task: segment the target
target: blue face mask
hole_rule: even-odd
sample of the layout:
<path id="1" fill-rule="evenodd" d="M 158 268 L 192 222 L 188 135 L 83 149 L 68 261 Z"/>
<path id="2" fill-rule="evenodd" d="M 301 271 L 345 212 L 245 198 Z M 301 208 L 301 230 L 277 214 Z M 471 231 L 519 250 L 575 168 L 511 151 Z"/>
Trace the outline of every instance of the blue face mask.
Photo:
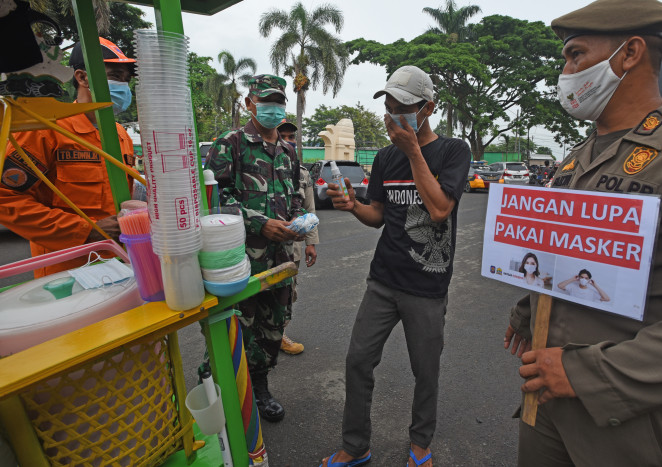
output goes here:
<path id="1" fill-rule="evenodd" d="M 126 110 L 132 102 L 132 94 L 128 83 L 110 80 L 108 82 L 112 103 L 113 101 L 113 110 L 116 115 Z"/>
<path id="2" fill-rule="evenodd" d="M 417 133 L 420 129 L 417 122 L 417 115 L 426 107 L 422 107 L 419 111 L 415 113 L 399 114 L 391 114 L 387 112 L 391 117 L 397 125 L 403 128 L 399 118 L 400 115 L 403 115 L 406 121 L 413 129 Z M 427 115 L 421 123 L 421 126 L 427 117 Z"/>
<path id="3" fill-rule="evenodd" d="M 251 100 L 256 106 L 257 110 L 257 115 L 253 114 L 253 115 L 264 128 L 271 129 L 275 128 L 285 117 L 285 104 L 281 104 L 273 102 L 260 102 L 256 103 Z"/>
<path id="4" fill-rule="evenodd" d="M 296 146 L 296 142 L 288 142 L 289 146 L 290 144 L 296 151 L 297 144 Z"/>

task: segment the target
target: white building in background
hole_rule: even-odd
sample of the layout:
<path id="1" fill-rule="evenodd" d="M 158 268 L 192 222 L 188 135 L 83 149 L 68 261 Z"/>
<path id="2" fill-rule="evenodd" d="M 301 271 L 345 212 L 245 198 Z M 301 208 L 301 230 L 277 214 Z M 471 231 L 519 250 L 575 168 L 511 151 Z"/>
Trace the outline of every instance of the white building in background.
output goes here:
<path id="1" fill-rule="evenodd" d="M 544 165 L 546 160 L 549 161 L 551 167 L 554 164 L 556 160 L 553 155 L 539 154 L 530 154 L 529 159 L 529 165 Z"/>

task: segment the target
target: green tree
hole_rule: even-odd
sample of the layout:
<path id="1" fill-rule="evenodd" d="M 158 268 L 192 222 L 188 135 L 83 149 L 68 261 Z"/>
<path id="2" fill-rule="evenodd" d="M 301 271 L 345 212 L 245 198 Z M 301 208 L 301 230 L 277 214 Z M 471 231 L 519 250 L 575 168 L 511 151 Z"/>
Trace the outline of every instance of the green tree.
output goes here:
<path id="1" fill-rule="evenodd" d="M 428 31 L 441 36 L 445 36 L 449 42 L 465 42 L 474 38 L 474 25 L 467 23 L 470 18 L 481 12 L 480 6 L 474 5 L 470 5 L 462 7 L 458 9 L 454 0 L 446 0 L 446 5 L 437 9 L 428 7 L 424 8 L 422 11 L 432 16 L 438 26 L 428 29 Z M 445 102 L 444 111 L 446 118 L 446 129 L 445 134 L 450 137 L 453 135 L 453 129 L 458 122 L 458 116 L 453 113 L 453 102 L 449 100 Z M 451 76 L 450 82 L 454 81 Z"/>
<path id="2" fill-rule="evenodd" d="M 384 65 L 389 74 L 402 65 L 415 65 L 431 74 L 437 93 L 437 101 L 441 103 L 452 102 L 460 124 L 461 136 L 469 141 L 475 160 L 481 160 L 486 147 L 502 134 L 515 133 L 519 136 L 526 135 L 526 130 L 541 125 L 554 134 L 557 142 L 571 143 L 580 140 L 578 127 L 584 125 L 570 118 L 562 109 L 556 97 L 556 82 L 562 69 L 561 44 L 550 29 L 541 22 L 529 22 L 504 16 L 495 15 L 485 18 L 474 27 L 475 38 L 469 42 L 439 41 L 439 36 L 433 33 L 426 33 L 408 42 L 401 40 L 386 45 L 363 39 L 357 39 L 348 43 L 350 49 L 358 54 L 352 63 L 369 62 Z"/>
<path id="3" fill-rule="evenodd" d="M 114 42 L 128 57 L 136 57 L 132 41 L 134 30 L 151 28 L 152 24 L 144 20 L 145 13 L 137 7 L 121 2 L 113 2 L 102 0 L 94 0 L 94 5 L 97 18 L 97 26 L 100 35 Z M 34 0 L 30 3 L 36 10 L 44 12 L 56 21 L 61 28 L 65 39 L 75 42 L 79 42 L 79 37 L 71 0 Z"/>
<path id="4" fill-rule="evenodd" d="M 203 57 L 191 52 L 189 55 L 189 72 L 192 102 L 195 116 L 198 135 L 200 141 L 209 141 L 216 137 L 223 131 L 232 127 L 231 114 L 220 109 L 215 105 L 215 96 L 206 92 L 205 85 L 207 81 L 217 74 L 216 70 L 210 65 L 211 57 Z"/>
<path id="5" fill-rule="evenodd" d="M 446 0 L 446 4 L 444 8 L 437 8 L 425 7 L 422 11 L 433 17 L 438 26 L 429 29 L 428 32 L 432 32 L 439 35 L 443 34 L 447 35 L 449 40 L 453 42 L 465 42 L 473 37 L 473 25 L 466 23 L 469 19 L 482 11 L 480 7 L 476 5 L 470 5 L 462 7 L 458 9 L 454 0 Z"/>
<path id="6" fill-rule="evenodd" d="M 536 145 L 533 140 L 529 140 L 525 137 L 520 137 L 508 135 L 501 135 L 503 142 L 497 142 L 489 144 L 485 148 L 485 152 L 508 153 L 519 152 L 526 154 L 527 149 L 531 153 L 544 153 L 540 151 L 542 150 L 550 151 L 544 154 L 552 154 L 550 149 L 545 147 Z"/>
<path id="7" fill-rule="evenodd" d="M 135 29 L 142 29 L 151 28 L 152 24 L 142 19 L 145 13 L 140 9 L 125 3 L 115 2 L 108 2 L 104 0 L 93 0 L 95 10 L 97 17 L 97 27 L 101 36 L 105 37 L 114 43 L 129 57 L 136 57 L 133 45 L 133 33 Z M 43 12 L 52 18 L 59 25 L 62 30 L 64 38 L 75 43 L 79 41 L 78 32 L 71 0 L 31 0 L 31 5 L 35 10 Z M 116 116 L 116 121 L 123 123 L 133 122 L 137 121 L 137 111 L 135 98 L 127 110 Z M 75 91 L 70 81 L 64 84 L 66 96 L 61 100 L 72 101 L 75 97 Z M 132 79 L 130 85 L 132 91 L 135 96 L 135 89 L 136 81 Z M 68 66 L 68 52 L 63 64 Z"/>
<path id="8" fill-rule="evenodd" d="M 344 105 L 337 107 L 328 107 L 324 105 L 317 107 L 314 113 L 311 117 L 304 120 L 303 129 L 303 134 L 306 138 L 305 144 L 309 146 L 323 146 L 324 144 L 318 134 L 325 129 L 327 125 L 335 125 L 340 120 L 344 118 L 348 118 L 352 120 L 354 127 L 356 147 L 382 147 L 390 144 L 384 123 L 382 118 L 375 113 L 366 109 L 360 102 L 353 106 Z"/>
<path id="9" fill-rule="evenodd" d="M 321 82 L 323 94 L 331 90 L 334 97 L 340 90 L 349 58 L 348 52 L 339 38 L 325 29 L 326 25 L 331 25 L 337 34 L 341 32 L 344 20 L 342 12 L 334 6 L 325 4 L 309 12 L 301 2 L 296 2 L 288 14 L 285 10 L 273 9 L 260 16 L 259 31 L 263 37 L 268 37 L 274 29 L 281 29 L 282 33 L 271 46 L 270 55 L 271 63 L 277 75 L 282 68 L 286 76 L 292 76 L 294 91 L 297 95 L 297 127 L 302 128 L 302 116 L 305 109 L 305 98 L 308 88 L 316 89 Z M 301 132 L 297 132 L 298 158 L 302 160 Z"/>
<path id="10" fill-rule="evenodd" d="M 215 73 L 206 80 L 205 85 L 205 89 L 207 93 L 215 97 L 215 104 L 218 111 L 229 111 L 231 115 L 232 129 L 239 128 L 240 113 L 242 108 L 240 99 L 242 95 L 239 91 L 238 84 L 246 86 L 250 78 L 255 74 L 257 66 L 255 60 L 246 57 L 236 60 L 229 51 L 225 50 L 220 52 L 217 57 L 222 69 L 222 73 Z"/>

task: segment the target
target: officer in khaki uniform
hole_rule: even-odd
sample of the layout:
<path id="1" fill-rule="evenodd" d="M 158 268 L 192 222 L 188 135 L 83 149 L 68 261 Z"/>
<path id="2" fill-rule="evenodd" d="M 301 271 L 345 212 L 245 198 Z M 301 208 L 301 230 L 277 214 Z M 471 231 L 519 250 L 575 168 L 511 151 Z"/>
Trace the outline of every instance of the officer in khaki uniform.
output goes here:
<path id="1" fill-rule="evenodd" d="M 305 250 L 302 249 L 302 242 L 294 242 L 294 261 L 298 270 L 301 258 L 305 255 L 306 266 L 310 267 L 315 264 L 317 256 L 315 245 L 319 243 L 318 229 L 316 227 L 305 235 Z M 309 213 L 315 213 L 314 193 L 309 171 L 302 165 L 300 166 L 299 191 L 303 201 L 303 208 Z M 282 139 L 292 146 L 296 152 L 296 133 L 299 129 L 294 123 L 284 120 L 276 127 Z M 302 353 L 304 349 L 304 345 L 291 339 L 288 335 L 283 334 L 280 350 L 291 355 L 296 355 Z M 294 276 L 292 286 L 292 298 L 290 308 L 297 299 L 297 276 Z M 290 309 L 290 316 L 285 325 L 289 324 L 292 312 Z"/>
<path id="2" fill-rule="evenodd" d="M 551 315 L 547 348 L 530 352 L 531 329 L 535 319 L 538 295 L 532 294 L 522 299 L 512 310 L 503 346 L 522 357 L 521 376 L 529 379 L 521 386 L 524 392 L 541 392 L 536 424 L 534 428 L 520 422 L 519 465 L 539 467 L 575 466 L 662 466 L 662 241 L 658 238 L 647 305 L 641 322 L 555 299 Z M 656 0 L 598 0 L 585 7 L 554 20 L 551 27 L 564 42 L 565 67 L 559 81 L 559 98 L 563 106 L 574 118 L 596 121 L 596 131 L 574 148 L 561 164 L 553 180 L 553 187 L 619 193 L 662 194 L 662 101 L 658 86 L 662 40 L 662 3 Z"/>

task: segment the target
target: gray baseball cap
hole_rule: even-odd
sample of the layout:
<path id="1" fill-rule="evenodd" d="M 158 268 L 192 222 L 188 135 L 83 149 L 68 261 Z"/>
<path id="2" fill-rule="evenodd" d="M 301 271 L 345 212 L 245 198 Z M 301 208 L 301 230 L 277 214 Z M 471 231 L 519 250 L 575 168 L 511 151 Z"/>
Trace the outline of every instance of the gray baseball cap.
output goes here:
<path id="1" fill-rule="evenodd" d="M 428 101 L 433 100 L 433 84 L 431 78 L 422 70 L 415 66 L 408 65 L 397 69 L 389 78 L 384 89 L 374 94 L 373 98 L 378 98 L 385 94 L 389 94 L 399 102 L 406 105 L 411 105 L 419 102 L 423 100 Z"/>

